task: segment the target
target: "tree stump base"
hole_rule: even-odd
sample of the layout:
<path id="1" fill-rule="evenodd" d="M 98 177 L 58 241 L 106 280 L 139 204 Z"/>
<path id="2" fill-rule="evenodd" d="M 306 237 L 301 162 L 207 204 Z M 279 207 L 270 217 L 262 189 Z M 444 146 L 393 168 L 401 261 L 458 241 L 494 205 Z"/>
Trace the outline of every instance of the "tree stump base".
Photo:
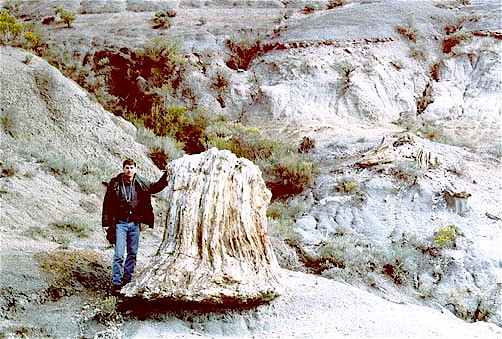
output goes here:
<path id="1" fill-rule="evenodd" d="M 262 178 L 260 169 L 247 159 L 236 157 L 233 153 L 213 148 L 203 153 L 185 156 L 170 163 L 168 169 L 172 173 L 166 188 L 168 205 L 164 237 L 156 255 L 149 266 L 132 282 L 125 286 L 121 291 L 128 297 L 139 297 L 149 300 L 168 299 L 180 302 L 222 304 L 244 304 L 271 300 L 281 293 L 282 287 L 279 281 L 280 271 L 267 231 L 267 221 L 266 212 L 271 196 Z"/>

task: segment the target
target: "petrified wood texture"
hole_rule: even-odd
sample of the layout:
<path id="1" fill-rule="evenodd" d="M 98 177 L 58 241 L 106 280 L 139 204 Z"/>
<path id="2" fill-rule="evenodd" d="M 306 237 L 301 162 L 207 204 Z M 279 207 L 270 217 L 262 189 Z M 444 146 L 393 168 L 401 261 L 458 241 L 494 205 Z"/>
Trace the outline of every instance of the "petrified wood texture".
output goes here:
<path id="1" fill-rule="evenodd" d="M 139 296 L 150 300 L 162 298 L 192 302 L 207 302 L 221 304 L 226 302 L 241 303 L 270 300 L 279 295 L 281 288 L 279 281 L 280 270 L 267 231 L 266 212 L 271 196 L 262 178 L 259 168 L 247 159 L 237 157 L 229 151 L 220 151 L 214 148 L 200 154 L 185 156 L 170 163 L 169 168 L 172 174 L 166 189 L 168 204 L 164 237 L 156 255 L 149 266 L 144 270 L 136 280 L 123 288 L 123 292 L 128 296 Z"/>

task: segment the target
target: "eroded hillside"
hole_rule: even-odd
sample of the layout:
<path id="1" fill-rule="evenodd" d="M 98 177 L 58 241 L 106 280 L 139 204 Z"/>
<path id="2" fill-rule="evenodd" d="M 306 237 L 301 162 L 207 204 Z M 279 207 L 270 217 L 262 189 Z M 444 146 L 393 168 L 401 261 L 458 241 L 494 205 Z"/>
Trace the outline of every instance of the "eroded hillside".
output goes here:
<path id="1" fill-rule="evenodd" d="M 426 332 L 435 337 L 500 335 L 501 238 L 500 127 L 501 100 L 500 51 L 500 4 L 496 1 L 357 1 L 329 8 L 330 1 L 120 1 L 25 1 L 16 7 L 3 1 L 19 17 L 41 30 L 51 53 L 43 55 L 69 79 L 41 59 L 23 50 L 1 47 L 2 169 L 1 221 L 2 243 L 2 308 L 7 321 L 2 329 L 6 334 L 91 337 L 171 333 L 183 338 L 193 335 L 250 336 L 268 333 L 296 337 L 329 337 L 333 334 L 365 336 L 422 336 Z M 278 303 L 277 326 L 269 308 L 238 315 L 226 314 L 234 320 L 227 325 L 216 315 L 198 315 L 196 322 L 179 315 L 162 319 L 180 330 L 177 335 L 154 321 L 142 322 L 133 315 L 109 313 L 95 299 L 107 296 L 92 284 L 93 279 L 105 285 L 109 252 L 99 228 L 103 182 L 118 171 L 123 157 L 134 156 L 141 165 L 140 171 L 152 177 L 160 175 L 151 158 L 155 149 L 163 149 L 171 158 L 183 155 L 180 147 L 167 138 L 160 142 L 148 130 L 134 126 L 117 115 L 127 117 L 131 111 L 149 113 L 160 108 L 185 107 L 190 110 L 203 109 L 295 144 L 305 136 L 316 144 L 307 154 L 318 171 L 299 196 L 273 201 L 268 225 L 280 264 L 285 268 L 317 274 L 362 288 L 393 302 L 425 305 L 470 321 L 478 321 L 479 332 L 456 318 L 444 328 L 435 322 L 398 333 L 384 331 L 391 324 L 380 318 L 381 329 L 373 332 L 366 318 L 361 321 L 365 329 L 355 330 L 348 321 L 337 327 L 320 325 L 308 319 L 309 309 L 323 300 L 323 292 L 312 296 L 292 285 L 293 295 Z M 140 255 L 142 266 L 155 251 L 163 233 L 161 227 L 145 234 Z M 70 29 L 57 19 L 46 26 L 41 20 L 53 16 L 58 5 L 77 14 Z M 292 327 L 289 333 L 279 325 L 281 321 L 293 324 L 284 310 L 289 307 L 301 309 L 293 315 L 312 331 Z M 174 9 L 169 28 L 154 28 L 155 13 Z M 157 225 L 163 225 L 164 202 L 161 195 L 156 201 Z M 353 292 L 319 279 L 330 295 L 338 288 L 348 297 Z M 63 307 L 64 313 L 50 319 L 38 314 Z M 76 315 L 69 330 L 57 329 L 68 320 L 68 314 Z M 59 279 L 45 271 L 49 268 L 67 273 Z M 155 38 L 165 45 L 155 53 Z M 260 319 L 260 315 L 273 322 L 267 327 Z M 449 202 L 447 192 L 457 196 Z M 309 274 L 297 279 L 314 279 Z M 107 320 L 115 324 L 106 330 Z M 375 301 L 381 307 L 392 305 Z"/>

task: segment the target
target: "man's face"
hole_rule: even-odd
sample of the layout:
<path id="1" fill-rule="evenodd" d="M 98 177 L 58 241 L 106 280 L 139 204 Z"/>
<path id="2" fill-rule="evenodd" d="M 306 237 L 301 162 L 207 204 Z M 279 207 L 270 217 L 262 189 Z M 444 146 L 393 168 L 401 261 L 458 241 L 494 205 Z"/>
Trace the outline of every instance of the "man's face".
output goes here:
<path id="1" fill-rule="evenodd" d="M 132 180 L 135 174 L 137 169 L 135 165 L 125 165 L 123 169 L 124 171 L 124 175 L 128 180 Z"/>

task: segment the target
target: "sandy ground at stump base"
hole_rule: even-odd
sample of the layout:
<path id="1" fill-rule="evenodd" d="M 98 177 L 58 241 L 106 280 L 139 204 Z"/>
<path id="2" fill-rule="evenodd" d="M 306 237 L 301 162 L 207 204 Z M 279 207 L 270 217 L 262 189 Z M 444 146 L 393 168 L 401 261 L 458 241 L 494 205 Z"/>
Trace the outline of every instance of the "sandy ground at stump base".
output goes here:
<path id="1" fill-rule="evenodd" d="M 131 338 L 273 338 L 453 338 L 502 338 L 502 328 L 490 323 L 468 323 L 454 316 L 451 312 L 417 305 L 391 302 L 347 284 L 298 272 L 282 270 L 282 281 L 286 289 L 286 293 L 267 305 L 261 305 L 251 317 L 249 313 L 233 317 L 232 321 L 208 320 L 198 327 L 186 328 L 186 323 L 169 320 L 164 325 L 147 321 L 135 327 L 135 333 L 129 333 Z"/>

